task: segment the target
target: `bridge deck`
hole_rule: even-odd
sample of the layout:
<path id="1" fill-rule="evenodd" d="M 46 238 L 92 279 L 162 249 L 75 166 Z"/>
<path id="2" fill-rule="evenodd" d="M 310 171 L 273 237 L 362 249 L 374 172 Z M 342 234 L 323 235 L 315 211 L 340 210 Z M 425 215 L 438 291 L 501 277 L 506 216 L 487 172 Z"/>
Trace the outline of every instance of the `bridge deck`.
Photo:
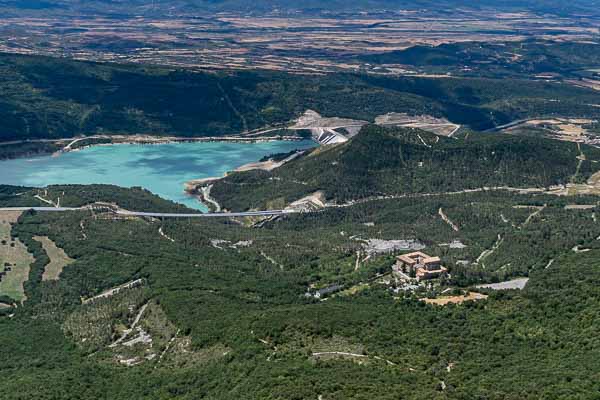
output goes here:
<path id="1" fill-rule="evenodd" d="M 169 213 L 143 212 L 120 210 L 111 210 L 106 208 L 117 215 L 128 216 L 153 217 L 160 218 L 198 218 L 231 217 L 267 216 L 275 216 L 295 213 L 297 211 L 289 210 L 275 210 L 257 211 L 230 213 Z M 31 210 L 39 212 L 62 212 L 75 211 L 90 210 L 90 207 L 9 207 L 7 208 L 0 208 L 0 211 L 21 211 L 23 212 Z"/>

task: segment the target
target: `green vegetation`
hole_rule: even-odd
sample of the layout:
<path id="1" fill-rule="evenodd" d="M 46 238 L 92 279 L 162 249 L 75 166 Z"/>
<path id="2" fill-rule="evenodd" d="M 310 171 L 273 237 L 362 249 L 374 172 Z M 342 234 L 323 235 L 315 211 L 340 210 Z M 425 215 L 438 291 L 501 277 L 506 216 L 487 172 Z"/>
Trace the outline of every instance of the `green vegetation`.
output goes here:
<path id="1" fill-rule="evenodd" d="M 92 185 L 52 185 L 42 192 L 47 192 L 47 198 L 56 200 L 60 198 L 60 205 L 67 207 L 79 207 L 98 202 L 115 204 L 127 210 L 138 211 L 173 212 L 182 211 L 188 213 L 196 212 L 182 205 L 177 205 L 154 194 L 146 189 L 139 187 L 128 189 L 111 185 L 97 184 Z M 33 191 L 43 191 L 34 189 Z"/>
<path id="2" fill-rule="evenodd" d="M 55 152 L 63 148 L 59 144 L 52 142 L 15 142 L 17 143 L 0 144 L 0 160 L 17 158 L 18 157 L 26 157 L 30 156 L 43 155 Z"/>
<path id="3" fill-rule="evenodd" d="M 591 118 L 600 116 L 600 109 L 592 105 L 600 103 L 600 95 L 592 90 L 559 83 L 535 82 L 531 80 L 467 78 L 443 79 L 408 77 L 394 78 L 344 74 L 305 76 L 273 72 L 225 72 L 213 73 L 145 66 L 102 64 L 53 58 L 2 54 L 0 58 L 0 87 L 4 96 L 0 101 L 0 115 L 4 128 L 0 136 L 1 141 L 41 138 L 58 138 L 103 133 L 139 134 L 146 133 L 191 136 L 210 136 L 234 133 L 289 121 L 311 108 L 325 115 L 371 120 L 390 111 L 441 116 L 476 129 L 485 129 L 528 116 L 583 116 Z"/>
<path id="4" fill-rule="evenodd" d="M 600 44 L 585 42 L 556 42 L 533 40 L 518 42 L 489 43 L 471 42 L 444 44 L 436 47 L 426 46 L 414 46 L 405 50 L 360 57 L 364 61 L 379 64 L 400 64 L 412 66 L 433 73 L 445 73 L 450 72 L 455 75 L 482 77 L 523 77 L 532 78 L 537 75 L 544 74 L 553 74 L 558 77 L 563 76 L 569 77 L 590 76 L 594 74 L 589 69 L 597 68 L 600 63 Z"/>
<path id="5" fill-rule="evenodd" d="M 405 195 L 420 193 L 435 193 L 501 186 L 528 188 L 541 188 L 568 183 L 577 170 L 579 151 L 576 144 L 559 142 L 554 140 L 504 135 L 470 134 L 458 140 L 438 136 L 422 131 L 407 129 L 389 129 L 369 125 L 358 135 L 346 143 L 338 146 L 320 148 L 273 171 L 252 171 L 232 174 L 214 184 L 211 195 L 227 209 L 238 210 L 262 208 L 277 201 L 287 204 L 317 191 L 323 191 L 327 199 L 339 203 L 375 196 Z M 587 180 L 598 168 L 597 162 L 600 158 L 600 152 L 592 146 L 582 146 L 586 159 L 580 168 L 581 180 Z"/>
<path id="6" fill-rule="evenodd" d="M 596 136 L 600 135 L 600 123 L 594 123 L 590 124 L 587 124 L 582 127 L 587 130 L 588 130 L 588 132 L 595 136 Z"/>
<path id="7" fill-rule="evenodd" d="M 223 220 L 181 220 L 105 219 L 88 212 L 24 214 L 12 231 L 36 257 L 26 289 L 28 300 L 13 318 L 0 317 L 2 371 L 0 383 L 6 398 L 35 398 L 41 385 L 48 397 L 63 398 L 243 398 L 384 398 L 541 398 L 564 399 L 593 397 L 599 388 L 589 375 L 599 371 L 597 343 L 592 339 L 600 310 L 597 209 L 565 209 L 566 204 L 597 205 L 599 198 L 522 195 L 502 191 L 375 201 L 316 213 L 294 215 L 252 229 Z M 392 260 L 389 256 L 375 257 L 355 270 L 355 258 L 364 238 L 416 239 L 426 244 L 428 253 L 440 255 L 453 274 L 452 288 L 528 274 L 531 280 L 523 292 L 490 293 L 488 300 L 443 307 L 426 305 L 409 294 L 392 294 L 375 274 L 388 272 Z M 50 259 L 33 236 L 46 235 L 76 261 L 65 267 L 59 281 L 42 281 L 41 272 Z M 303 296 L 309 284 L 321 287 L 336 282 L 364 287 L 320 302 Z M 137 327 L 152 337 L 152 347 L 142 343 L 110 347 L 146 305 Z M 142 277 L 144 285 L 83 305 L 81 299 Z M 485 260 L 485 267 L 474 262 L 483 251 L 492 247 L 500 234 L 505 242 Z M 461 230 L 455 231 L 437 215 L 440 207 Z M 468 247 L 454 250 L 442 245 L 456 239 Z M 545 206 L 542 212 L 531 218 L 532 209 L 514 206 Z M 127 200 L 133 202 L 144 193 L 132 190 Z M 83 192 L 80 187 L 64 187 L 75 194 Z M 158 233 L 159 227 L 175 241 L 167 240 Z M 459 267 L 457 260 L 469 260 L 472 265 Z M 576 245 L 589 251 L 577 253 L 571 249 Z M 229 242 L 218 247 L 212 243 L 216 239 Z M 125 342 L 140 334 L 136 327 Z M 556 260 L 546 269 L 549 257 Z M 82 221 L 87 237 L 81 235 Z"/>
<path id="8" fill-rule="evenodd" d="M 50 240 L 46 237 L 42 236 L 35 236 L 34 239 L 42 244 L 44 250 L 51 261 L 45 267 L 42 279 L 45 280 L 54 280 L 59 279 L 61 273 L 64 267 L 73 262 L 64 252 L 63 250 L 59 248 Z"/>
<path id="9" fill-rule="evenodd" d="M 20 212 L 0 212 L 0 276 L 0 296 L 11 300 L 1 302 L 11 304 L 14 302 L 20 302 L 25 299 L 24 286 L 24 282 L 28 279 L 30 268 L 30 264 L 34 261 L 32 256 L 28 252 L 23 243 L 11 235 L 11 225 L 17 222 Z"/>
<path id="10" fill-rule="evenodd" d="M 234 173 L 215 183 L 210 193 L 227 209 L 240 210 L 281 206 L 321 190 L 328 201 L 347 204 L 260 221 L 221 219 L 166 219 L 123 217 L 101 209 L 53 213 L 24 212 L 0 217 L 0 265 L 12 267 L 0 285 L 0 387 L 3 400 L 39 398 L 74 399 L 497 399 L 594 399 L 599 394 L 600 344 L 595 335 L 600 321 L 600 198 L 596 196 L 561 196 L 521 193 L 497 187 L 539 188 L 586 181 L 600 170 L 600 151 L 595 147 L 532 137 L 477 133 L 465 128 L 456 138 L 441 137 L 419 130 L 369 126 L 347 143 L 313 150 L 275 170 Z M 449 117 L 452 121 L 482 129 L 527 116 L 600 116 L 598 93 L 562 84 L 513 79 L 467 78 L 446 79 L 381 77 L 356 75 L 300 76 L 266 72 L 195 72 L 143 66 L 104 65 L 47 58 L 0 55 L 0 114 L 7 127 L 1 140 L 107 132 L 206 135 L 230 133 L 288 121 L 310 107 L 325 115 L 369 119 L 392 110 Z M 129 210 L 174 212 L 188 210 L 140 188 L 125 189 L 107 185 L 57 185 L 42 189 L 0 185 L 0 207 L 47 205 L 38 197 L 76 207 L 103 201 Z M 450 276 L 415 290 L 403 290 L 390 269 L 399 250 L 386 253 L 369 252 L 370 239 L 420 242 L 449 269 Z M 480 290 L 488 299 L 441 306 L 427 305 L 421 299 Z M 494 292 L 474 285 L 528 276 L 525 290 Z M 584 46 L 563 50 L 572 64 L 557 63 L 564 72 L 585 62 L 570 54 L 585 52 Z M 321 300 L 306 294 L 334 285 L 344 289 Z M 27 141 L 26 152 L 49 151 L 53 145 Z M 414 52 L 414 63 L 433 64 L 437 56 Z M 514 68 L 542 68 L 538 58 Z M 0 147 L 0 156 L 23 148 Z M 51 268 L 60 279 L 44 279 Z"/>
<path id="11" fill-rule="evenodd" d="M 45 207 L 49 205 L 34 196 L 38 195 L 55 203 L 60 199 L 60 205 L 66 207 L 80 207 L 96 203 L 112 204 L 124 209 L 134 211 L 181 212 L 191 213 L 198 212 L 164 199 L 141 187 L 123 188 L 112 185 L 99 184 L 87 185 L 52 185 L 43 189 L 0 184 L 0 207 Z"/>
<path id="12" fill-rule="evenodd" d="M 140 287 L 122 292 L 110 297 L 85 304 L 75 310 L 66 317 L 63 323 L 63 328 L 67 336 L 71 337 L 85 353 L 93 353 L 114 342 L 121 335 L 117 331 L 118 327 L 129 323 L 135 318 L 135 311 L 148 301 L 148 294 L 146 289 Z"/>
<path id="13" fill-rule="evenodd" d="M 37 190 L 29 187 L 25 187 L 0 184 L 0 206 L 5 207 L 26 206 L 30 207 L 37 206 L 43 206 L 45 203 L 34 197 L 37 193 Z"/>

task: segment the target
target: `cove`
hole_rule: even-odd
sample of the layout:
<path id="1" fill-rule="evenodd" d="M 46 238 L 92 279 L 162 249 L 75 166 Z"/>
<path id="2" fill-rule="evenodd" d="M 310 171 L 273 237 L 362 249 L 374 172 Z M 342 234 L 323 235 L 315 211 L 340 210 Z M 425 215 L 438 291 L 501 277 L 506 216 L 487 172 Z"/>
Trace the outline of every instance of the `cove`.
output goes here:
<path id="1" fill-rule="evenodd" d="M 210 142 L 171 143 L 150 145 L 128 144 L 89 147 L 82 150 L 64 153 L 57 156 L 46 156 L 0 161 L 0 184 L 4 184 L 39 187 L 55 184 L 111 184 L 123 187 L 141 186 L 162 197 L 192 208 L 205 211 L 206 207 L 195 198 L 184 193 L 184 184 L 188 180 L 220 176 L 244 164 L 257 161 L 263 157 L 271 154 L 289 152 L 295 149 L 304 149 L 316 146 L 315 142 L 308 140 L 302 141 L 275 141 L 250 143 Z"/>

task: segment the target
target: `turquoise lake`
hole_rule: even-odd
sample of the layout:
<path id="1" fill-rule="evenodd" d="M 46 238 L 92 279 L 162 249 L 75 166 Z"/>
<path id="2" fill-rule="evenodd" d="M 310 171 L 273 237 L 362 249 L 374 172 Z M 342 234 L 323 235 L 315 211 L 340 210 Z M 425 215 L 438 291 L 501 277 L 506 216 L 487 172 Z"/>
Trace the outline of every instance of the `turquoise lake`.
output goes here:
<path id="1" fill-rule="evenodd" d="M 304 149 L 316 146 L 313 141 L 279 141 L 252 143 L 204 142 L 162 144 L 154 145 L 124 144 L 108 146 L 99 146 L 62 154 L 58 156 L 46 156 L 0 161 L 0 184 L 6 184 L 39 187 L 55 184 L 110 184 L 126 187 L 141 186 L 160 196 L 196 209 L 207 210 L 198 200 L 184 193 L 184 183 L 193 179 L 212 177 L 218 177 L 244 164 L 257 161 L 270 154 L 289 152 L 295 149 Z"/>

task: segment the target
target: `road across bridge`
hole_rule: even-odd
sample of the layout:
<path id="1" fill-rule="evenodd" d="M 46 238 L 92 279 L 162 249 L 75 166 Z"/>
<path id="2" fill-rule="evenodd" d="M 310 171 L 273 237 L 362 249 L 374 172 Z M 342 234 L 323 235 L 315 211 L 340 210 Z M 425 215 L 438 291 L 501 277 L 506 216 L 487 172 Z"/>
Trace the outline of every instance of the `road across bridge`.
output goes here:
<path id="1" fill-rule="evenodd" d="M 165 213 L 143 212 L 136 212 L 121 210 L 114 212 L 119 215 L 163 218 L 195 218 L 202 217 L 200 218 L 215 217 L 239 217 L 262 216 L 276 216 L 296 213 L 298 211 L 288 210 L 278 210 L 256 211 L 246 212 L 222 213 L 196 213 L 192 214 L 180 213 Z"/>
<path id="2" fill-rule="evenodd" d="M 168 213 L 142 212 L 122 210 L 116 210 L 109 207 L 101 207 L 117 215 L 126 216 L 152 217 L 159 218 L 200 218 L 233 217 L 271 216 L 277 216 L 296 213 L 299 211 L 291 210 L 277 210 L 255 211 L 244 212 L 224 213 Z M 32 210 L 39 212 L 61 212 L 78 211 L 94 209 L 94 206 L 85 206 L 83 207 L 16 207 L 0 208 L 0 212 L 5 211 L 21 211 L 23 212 Z"/>
<path id="3" fill-rule="evenodd" d="M 0 208 L 0 212 L 9 211 L 30 211 L 30 210 L 42 212 L 58 212 L 77 211 L 86 209 L 90 208 L 76 207 L 8 207 L 4 208 Z"/>

